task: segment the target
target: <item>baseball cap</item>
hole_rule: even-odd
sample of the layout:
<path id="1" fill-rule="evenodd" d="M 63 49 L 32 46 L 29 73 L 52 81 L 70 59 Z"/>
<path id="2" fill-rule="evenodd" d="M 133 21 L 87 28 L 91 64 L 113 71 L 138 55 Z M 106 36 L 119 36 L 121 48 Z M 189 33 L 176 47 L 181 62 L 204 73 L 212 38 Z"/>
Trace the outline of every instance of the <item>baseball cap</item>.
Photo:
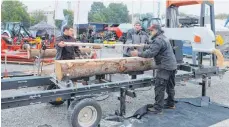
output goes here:
<path id="1" fill-rule="evenodd" d="M 147 29 L 151 31 L 155 29 L 157 30 L 161 30 L 161 26 L 156 24 L 154 24 L 152 25 Z"/>
<path id="2" fill-rule="evenodd" d="M 139 21 L 135 21 L 134 25 L 139 24 L 141 25 L 141 22 Z"/>

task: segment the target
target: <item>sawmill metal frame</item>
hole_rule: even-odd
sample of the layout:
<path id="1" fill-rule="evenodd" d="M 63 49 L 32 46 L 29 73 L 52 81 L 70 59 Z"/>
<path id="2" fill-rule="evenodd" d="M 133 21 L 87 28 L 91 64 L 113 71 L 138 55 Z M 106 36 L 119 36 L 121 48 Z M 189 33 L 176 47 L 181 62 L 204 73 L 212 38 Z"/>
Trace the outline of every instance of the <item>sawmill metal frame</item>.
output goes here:
<path id="1" fill-rule="evenodd" d="M 133 98 L 137 96 L 134 90 L 138 88 L 149 87 L 153 85 L 155 80 L 155 72 L 152 77 L 140 78 L 137 79 L 137 75 L 145 73 L 143 72 L 133 72 L 128 74 L 131 76 L 131 80 L 127 80 L 116 82 L 109 82 L 109 79 L 107 82 L 103 83 L 81 86 L 82 87 L 74 87 L 72 80 L 64 81 L 58 81 L 53 77 L 32 76 L 20 77 L 6 79 L 2 79 L 1 83 L 2 91 L 16 89 L 33 87 L 44 86 L 48 86 L 53 85 L 58 87 L 60 89 L 54 89 L 22 94 L 18 95 L 14 95 L 7 97 L 1 97 L 1 105 L 2 109 L 6 109 L 38 104 L 45 103 L 49 103 L 53 105 L 60 105 L 67 101 L 68 113 L 68 119 L 72 127 L 82 127 L 90 122 L 94 126 L 100 126 L 100 122 L 102 115 L 102 110 L 100 105 L 96 101 L 94 97 L 98 97 L 98 95 L 105 94 L 112 92 L 116 92 L 120 91 L 120 95 L 118 98 L 120 105 L 119 110 L 115 110 L 115 118 L 124 118 L 126 111 L 126 95 Z M 197 65 L 183 64 L 178 66 L 178 70 L 182 70 L 186 72 L 185 74 L 176 74 L 175 82 L 186 81 L 193 79 L 201 78 L 202 80 L 196 84 L 202 86 L 201 92 L 201 96 L 200 106 L 209 106 L 210 98 L 206 96 L 207 86 L 211 86 L 210 85 L 211 76 L 216 76 L 223 75 L 227 70 L 216 67 L 201 67 Z M 82 116 L 82 110 L 86 111 L 85 108 L 87 112 L 96 112 L 94 115 L 94 113 L 89 116 L 95 118 L 95 121 L 78 122 L 82 118 L 78 116 Z M 98 75 L 96 79 L 103 81 L 104 76 Z"/>
<path id="2" fill-rule="evenodd" d="M 1 90 L 7 90 L 25 88 L 31 87 L 46 86 L 55 84 L 59 86 L 61 88 L 60 89 L 40 91 L 32 93 L 24 94 L 19 95 L 10 97 L 5 97 L 1 98 L 2 109 L 11 108 L 29 105 L 36 104 L 44 103 L 54 101 L 58 98 L 62 97 L 62 100 L 67 100 L 72 98 L 73 97 L 79 97 L 91 94 L 91 95 L 96 94 L 107 92 L 114 92 L 119 91 L 121 87 L 122 88 L 124 87 L 128 89 L 129 88 L 133 89 L 134 88 L 147 87 L 153 84 L 154 78 L 154 77 L 145 78 L 141 79 L 132 79 L 136 77 L 135 72 L 134 76 L 132 73 L 132 78 L 131 80 L 118 82 L 110 82 L 98 84 L 88 85 L 81 87 L 75 88 L 77 87 L 71 87 L 74 85 L 70 85 L 67 87 L 63 88 L 63 84 L 59 83 L 54 83 L 53 77 L 31 76 L 23 77 L 19 77 L 6 79 L 2 79 L 1 84 L 2 82 L 1 88 L 2 86 Z M 204 78 L 208 78 L 212 76 L 218 76 L 225 73 L 223 72 L 227 71 L 223 69 L 223 70 L 216 67 L 195 67 L 195 65 L 188 65 L 183 64 L 178 66 L 178 69 L 186 71 L 186 73 L 184 74 L 177 74 L 176 77 L 176 82 L 183 81 L 187 81 L 193 79 L 201 78 L 205 80 L 208 80 Z M 206 87 L 202 87 L 202 91 L 206 91 Z M 68 83 L 73 83 L 69 79 Z M 203 92 L 202 95 L 206 95 Z"/>
<path id="3" fill-rule="evenodd" d="M 116 92 L 120 91 L 120 95 L 118 98 L 120 105 L 119 110 L 115 110 L 115 117 L 119 118 L 123 118 L 126 113 L 126 96 L 132 97 L 132 98 L 136 97 L 135 89 L 139 88 L 148 87 L 153 85 L 155 80 L 155 71 L 154 72 L 152 77 L 142 78 L 137 78 L 137 75 L 143 74 L 143 71 L 139 72 L 131 72 L 127 73 L 131 76 L 131 80 L 122 81 L 116 82 L 112 82 L 111 79 L 106 80 L 104 75 L 97 75 L 95 76 L 97 80 L 102 81 L 102 83 L 75 87 L 73 81 L 76 79 L 70 79 L 63 81 L 59 81 L 54 77 L 31 76 L 10 78 L 1 80 L 1 91 L 7 90 L 43 86 L 47 86 L 52 89 L 45 89 L 47 90 L 16 95 L 12 95 L 8 97 L 1 97 L 1 103 L 2 109 L 6 109 L 13 108 L 30 105 L 45 103 L 49 103 L 53 105 L 62 105 L 66 100 L 68 109 L 68 119 L 72 127 L 82 127 L 90 123 L 90 126 L 99 126 L 100 121 L 102 116 L 102 110 L 100 105 L 96 102 L 95 98 L 102 94 L 107 94 L 111 92 Z M 211 81 L 211 76 L 219 76 L 225 73 L 226 69 L 219 69 L 218 67 L 212 66 L 194 65 L 186 63 L 178 64 L 178 70 L 184 71 L 186 73 L 176 74 L 175 82 L 186 81 L 193 79 L 202 79 L 202 82 L 194 82 L 198 85 L 202 85 L 201 92 L 201 99 L 200 106 L 209 106 L 210 98 L 206 96 L 207 86 L 210 86 Z M 85 112 L 83 110 L 87 112 L 93 112 L 89 117 L 94 117 L 95 121 L 78 122 L 85 116 Z M 90 80 L 90 77 L 82 77 L 78 79 Z M 53 89 L 54 87 L 60 89 Z"/>

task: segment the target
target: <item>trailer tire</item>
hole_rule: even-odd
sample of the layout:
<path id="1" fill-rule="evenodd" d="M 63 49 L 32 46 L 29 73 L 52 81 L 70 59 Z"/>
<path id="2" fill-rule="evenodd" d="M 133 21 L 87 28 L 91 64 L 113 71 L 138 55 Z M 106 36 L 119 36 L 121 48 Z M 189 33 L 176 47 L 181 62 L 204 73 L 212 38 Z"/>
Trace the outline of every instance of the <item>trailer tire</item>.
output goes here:
<path id="1" fill-rule="evenodd" d="M 48 102 L 52 105 L 57 106 L 61 105 L 66 101 L 62 100 L 64 101 L 56 101 Z M 59 87 L 57 85 L 53 84 L 51 85 L 50 85 L 45 89 L 48 90 L 59 89 Z"/>
<path id="2" fill-rule="evenodd" d="M 73 100 L 70 104 L 68 108 L 67 119 L 70 127 L 72 127 L 71 120 L 71 118 L 75 105 L 81 100 L 79 99 L 75 100 Z"/>
<path id="3" fill-rule="evenodd" d="M 102 111 L 100 106 L 96 101 L 96 100 L 89 98 L 84 98 L 86 99 L 77 100 L 73 101 L 70 105 L 68 111 L 68 120 L 71 127 L 97 127 L 99 125 L 102 115 Z"/>

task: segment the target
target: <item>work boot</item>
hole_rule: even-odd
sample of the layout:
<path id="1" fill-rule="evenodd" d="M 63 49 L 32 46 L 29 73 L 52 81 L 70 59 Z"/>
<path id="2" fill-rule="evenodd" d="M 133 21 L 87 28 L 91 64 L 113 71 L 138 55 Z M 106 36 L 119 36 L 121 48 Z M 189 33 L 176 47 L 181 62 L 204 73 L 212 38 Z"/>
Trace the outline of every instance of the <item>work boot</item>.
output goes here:
<path id="1" fill-rule="evenodd" d="M 162 110 L 158 110 L 153 107 L 149 107 L 148 110 L 149 111 L 155 114 L 163 114 L 163 111 Z"/>
<path id="2" fill-rule="evenodd" d="M 164 109 L 175 109 L 176 108 L 175 105 L 165 104 L 164 105 Z"/>

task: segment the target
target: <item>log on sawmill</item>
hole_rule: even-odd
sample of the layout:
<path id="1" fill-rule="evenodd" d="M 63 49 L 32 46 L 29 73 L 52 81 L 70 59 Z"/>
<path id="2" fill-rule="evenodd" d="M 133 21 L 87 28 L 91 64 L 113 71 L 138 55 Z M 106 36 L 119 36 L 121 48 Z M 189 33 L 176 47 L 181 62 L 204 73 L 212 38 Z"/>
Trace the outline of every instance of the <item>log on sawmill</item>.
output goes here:
<path id="1" fill-rule="evenodd" d="M 56 49 L 48 49 L 44 50 L 34 49 L 31 49 L 27 50 L 28 59 L 35 58 L 37 55 L 38 57 L 41 52 L 41 56 L 44 58 L 52 58 L 56 56 L 56 51 L 57 53 Z M 85 53 L 89 54 L 91 53 L 91 49 L 89 48 L 79 48 L 82 54 L 87 54 Z"/>
<path id="2" fill-rule="evenodd" d="M 149 69 L 157 68 L 153 59 L 149 59 L 137 57 L 128 57 L 126 58 L 115 58 L 95 59 L 89 59 L 69 60 L 56 60 L 55 63 L 55 70 L 56 76 L 58 80 L 64 80 L 66 76 L 67 77 L 71 79 L 72 78 L 76 78 L 87 77 L 97 75 L 107 74 L 122 73 L 151 70 Z"/>
<path id="3" fill-rule="evenodd" d="M 90 54 L 92 52 L 91 48 L 79 48 L 82 55 L 83 54 Z"/>

